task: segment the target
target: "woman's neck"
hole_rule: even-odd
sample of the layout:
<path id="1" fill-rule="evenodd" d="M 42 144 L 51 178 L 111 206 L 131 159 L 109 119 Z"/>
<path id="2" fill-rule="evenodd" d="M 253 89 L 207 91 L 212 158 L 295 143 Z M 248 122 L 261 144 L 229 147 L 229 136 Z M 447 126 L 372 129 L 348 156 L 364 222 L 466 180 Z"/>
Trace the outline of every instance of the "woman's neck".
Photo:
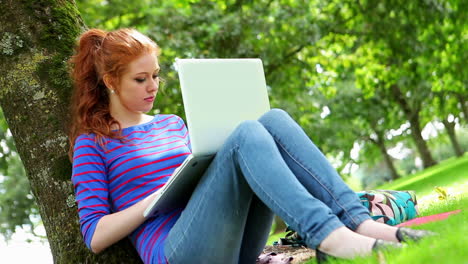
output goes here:
<path id="1" fill-rule="evenodd" d="M 125 128 L 137 125 L 146 123 L 152 120 L 154 118 L 153 117 L 143 113 L 125 113 L 127 114 L 119 113 L 113 113 L 111 112 L 112 117 L 120 123 L 121 128 Z"/>
<path id="2" fill-rule="evenodd" d="M 139 111 L 130 111 L 120 103 L 120 100 L 115 100 L 110 100 L 109 110 L 112 117 L 120 123 L 120 128 L 125 128 L 145 123 L 151 121 L 153 117 L 148 115 L 143 112 Z M 118 127 L 113 128 L 111 129 L 118 129 Z"/>

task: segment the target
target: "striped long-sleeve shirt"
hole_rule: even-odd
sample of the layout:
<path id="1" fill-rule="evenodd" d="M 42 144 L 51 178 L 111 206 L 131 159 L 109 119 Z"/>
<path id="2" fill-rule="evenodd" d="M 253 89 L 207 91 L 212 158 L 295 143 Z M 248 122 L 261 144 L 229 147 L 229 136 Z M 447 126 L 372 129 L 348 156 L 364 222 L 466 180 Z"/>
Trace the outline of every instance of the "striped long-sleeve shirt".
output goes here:
<path id="1" fill-rule="evenodd" d="M 129 207 L 143 199 L 163 186 L 176 168 L 181 165 L 184 160 L 190 153 L 190 142 L 187 130 L 182 119 L 174 115 L 157 115 L 151 122 L 127 128 L 121 129 L 125 140 L 107 139 L 103 147 L 96 142 L 94 134 L 82 134 L 75 140 L 72 179 L 74 186 L 80 221 L 81 230 L 86 244 L 89 248 L 97 224 L 100 218 L 113 212 L 117 212 Z M 131 240 L 145 263 L 162 263 L 166 262 L 163 250 L 163 243 L 168 233 L 180 215 L 181 209 L 176 207 L 174 210 L 165 214 L 149 218 L 129 236 Z"/>

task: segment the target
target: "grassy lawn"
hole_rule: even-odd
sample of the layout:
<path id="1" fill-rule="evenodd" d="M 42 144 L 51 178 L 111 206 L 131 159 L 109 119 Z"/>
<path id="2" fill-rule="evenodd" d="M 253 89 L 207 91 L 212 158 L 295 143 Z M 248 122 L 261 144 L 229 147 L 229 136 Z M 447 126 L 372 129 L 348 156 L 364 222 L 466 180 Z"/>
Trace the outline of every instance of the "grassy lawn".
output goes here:
<path id="1" fill-rule="evenodd" d="M 373 263 L 377 264 L 408 263 L 414 264 L 419 263 L 438 263 L 442 264 L 451 263 L 468 263 L 468 250 L 466 250 L 468 243 L 468 215 L 467 211 L 468 207 L 468 154 L 461 158 L 447 160 L 433 167 L 418 173 L 381 186 L 375 189 L 406 190 L 412 190 L 416 191 L 420 216 L 424 216 L 461 209 L 461 213 L 451 216 L 446 220 L 424 224 L 412 228 L 431 230 L 437 232 L 438 236 L 426 239 L 416 244 L 412 243 L 403 248 L 383 253 L 375 254 L 366 258 L 357 258 L 353 260 L 347 260 L 331 261 L 328 263 Z M 448 196 L 439 200 L 439 193 L 435 191 L 435 187 L 441 187 L 447 191 Z M 305 263 L 312 264 L 316 263 L 315 259 L 311 259 Z M 272 237 L 270 241 L 278 240 Z"/>

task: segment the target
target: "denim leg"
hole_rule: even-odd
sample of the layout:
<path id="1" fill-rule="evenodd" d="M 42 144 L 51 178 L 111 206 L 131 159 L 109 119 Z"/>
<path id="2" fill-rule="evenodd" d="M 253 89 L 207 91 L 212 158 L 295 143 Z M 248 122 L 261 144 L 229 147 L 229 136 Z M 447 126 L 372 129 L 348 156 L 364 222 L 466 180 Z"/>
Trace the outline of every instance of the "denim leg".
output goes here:
<path id="1" fill-rule="evenodd" d="M 238 263 L 240 248 L 251 202 L 253 193 L 245 180 L 242 176 L 242 172 L 233 159 L 235 150 L 226 147 L 218 153 L 195 189 L 186 207 L 166 238 L 164 249 L 167 260 L 170 264 L 201 263 Z"/>
<path id="2" fill-rule="evenodd" d="M 264 248 L 268 239 L 272 224 L 274 216 L 273 212 L 255 195 L 254 195 L 252 199 L 249 211 L 247 220 L 244 231 L 240 252 L 239 260 L 239 264 L 250 263 L 255 263 L 257 257 L 260 255 Z"/>
<path id="3" fill-rule="evenodd" d="M 301 184 L 285 162 L 274 140 L 262 124 L 257 121 L 245 121 L 237 128 L 222 147 L 198 185 L 185 209 L 167 237 L 165 245 L 165 251 L 168 261 L 172 263 L 238 263 L 245 230 L 254 194 L 258 197 L 265 205 L 287 222 L 302 235 L 309 247 L 316 248 L 329 233 L 343 225 L 329 207 L 311 195 Z"/>
<path id="4" fill-rule="evenodd" d="M 302 129 L 285 111 L 278 109 L 273 109 L 260 118 L 259 120 L 273 137 L 280 151 L 283 158 L 301 183 L 312 195 L 325 203 L 332 211 L 346 226 L 352 230 L 356 230 L 359 224 L 370 218 L 368 210 L 361 204 L 358 197 L 344 182 L 322 153 L 308 137 Z"/>

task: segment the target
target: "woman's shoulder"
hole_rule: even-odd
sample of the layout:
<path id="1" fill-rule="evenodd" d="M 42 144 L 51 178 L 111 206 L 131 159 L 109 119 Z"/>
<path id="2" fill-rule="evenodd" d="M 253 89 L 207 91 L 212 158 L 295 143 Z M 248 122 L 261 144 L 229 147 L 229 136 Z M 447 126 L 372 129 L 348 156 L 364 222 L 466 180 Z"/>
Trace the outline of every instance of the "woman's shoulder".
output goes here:
<path id="1" fill-rule="evenodd" d="M 100 153 L 102 152 L 102 148 L 98 142 L 99 139 L 97 138 L 96 134 L 92 133 L 83 133 L 79 135 L 78 135 L 76 139 L 75 138 L 74 150 L 73 150 L 75 154 L 78 153 L 82 153 L 93 152 Z"/>
<path id="2" fill-rule="evenodd" d="M 80 146 L 87 145 L 97 145 L 97 139 L 96 134 L 92 133 L 82 133 L 76 137 L 74 144 L 75 148 Z"/>
<path id="3" fill-rule="evenodd" d="M 82 133 L 78 135 L 75 140 L 75 144 L 79 143 L 77 142 L 88 141 L 95 142 L 96 140 L 96 134 L 92 133 Z"/>
<path id="4" fill-rule="evenodd" d="M 174 114 L 159 114 L 155 116 L 155 118 L 156 116 L 158 120 L 169 119 L 180 119 L 180 117 L 178 115 Z"/>
<path id="5" fill-rule="evenodd" d="M 155 119 L 157 124 L 170 124 L 179 123 L 183 122 L 182 118 L 175 114 L 158 114 L 156 119 Z"/>

